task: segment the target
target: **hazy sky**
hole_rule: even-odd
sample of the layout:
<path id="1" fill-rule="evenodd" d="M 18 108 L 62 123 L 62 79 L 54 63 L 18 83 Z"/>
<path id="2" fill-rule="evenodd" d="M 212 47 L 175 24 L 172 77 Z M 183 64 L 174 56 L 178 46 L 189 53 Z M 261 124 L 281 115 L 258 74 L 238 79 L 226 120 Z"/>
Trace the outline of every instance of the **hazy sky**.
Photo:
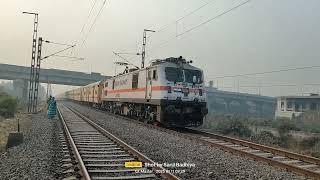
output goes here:
<path id="1" fill-rule="evenodd" d="M 42 63 L 43 68 L 57 68 L 87 72 L 94 71 L 109 75 L 114 75 L 114 67 L 113 62 L 119 59 L 114 56 L 112 51 L 123 52 L 141 52 L 142 32 L 144 28 L 158 30 L 165 25 L 169 24 L 165 30 L 151 34 L 147 44 L 147 60 L 181 55 L 188 59 L 192 59 L 195 65 L 204 69 L 206 80 L 215 80 L 215 85 L 226 90 L 237 91 L 239 86 L 240 92 L 259 93 L 259 88 L 250 86 L 261 86 L 260 94 L 276 96 L 301 93 L 318 92 L 320 86 L 311 86 L 306 84 L 320 83 L 318 79 L 320 68 L 309 69 L 272 74 L 233 78 L 214 79 L 215 77 L 229 75 L 276 70 L 307 66 L 320 65 L 320 32 L 320 1 L 316 0 L 301 1 L 295 0 L 253 0 L 247 4 L 196 29 L 177 38 L 173 37 L 245 1 L 241 0 L 118 0 L 107 0 L 106 5 L 89 34 L 89 30 L 104 0 L 96 0 L 91 16 L 87 18 L 90 10 L 95 1 L 91 0 L 2 0 L 0 8 L 0 20 L 1 24 L 0 37 L 0 62 L 5 63 L 29 66 L 31 55 L 31 43 L 33 23 L 33 16 L 20 14 L 24 11 L 39 12 L 39 35 L 47 40 L 70 44 L 78 42 L 74 55 L 84 57 L 86 61 L 72 61 L 60 58 L 51 58 Z M 64 47 L 48 44 L 44 44 L 43 56 L 58 50 Z M 176 20 L 208 2 L 211 3 L 175 24 Z M 136 65 L 140 65 L 140 57 L 126 55 L 126 58 L 131 59 Z M 278 87 L 282 84 L 297 86 Z M 85 22 L 88 22 L 81 34 L 81 30 Z M 84 37 L 87 37 L 84 45 L 82 45 Z"/>

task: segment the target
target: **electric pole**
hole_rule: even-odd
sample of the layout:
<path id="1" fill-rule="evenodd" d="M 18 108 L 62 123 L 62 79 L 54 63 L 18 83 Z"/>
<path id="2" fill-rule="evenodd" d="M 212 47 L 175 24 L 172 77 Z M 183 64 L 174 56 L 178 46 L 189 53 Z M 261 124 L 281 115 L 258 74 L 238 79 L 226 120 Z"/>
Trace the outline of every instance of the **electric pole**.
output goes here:
<path id="1" fill-rule="evenodd" d="M 144 68 L 145 62 L 145 56 L 146 44 L 146 40 L 147 36 L 146 38 L 147 32 L 156 32 L 153 30 L 144 29 L 143 34 L 143 39 L 142 54 L 141 52 L 142 57 L 142 61 L 141 68 Z"/>
<path id="2" fill-rule="evenodd" d="M 40 72 L 41 59 L 42 45 L 42 37 L 39 37 L 38 43 L 37 60 L 35 71 L 34 89 L 34 94 L 33 98 L 34 96 L 33 105 L 33 112 L 36 112 L 37 111 L 38 95 L 39 82 Z"/>
<path id="3" fill-rule="evenodd" d="M 39 83 L 41 65 L 41 61 L 51 56 L 57 56 L 57 54 L 74 47 L 76 45 L 71 45 L 46 41 L 43 40 L 42 37 L 39 37 L 38 44 L 37 43 L 38 23 L 38 13 L 28 12 L 21 12 L 24 14 L 34 15 L 33 37 L 32 40 L 32 54 L 31 58 L 30 75 L 29 82 L 28 103 L 28 113 L 32 113 L 36 112 L 37 108 L 38 99 Z M 60 45 L 64 45 L 68 46 L 68 47 L 64 49 L 44 57 L 45 58 L 41 58 L 42 46 L 43 41 L 47 43 L 51 43 Z M 67 57 L 70 58 L 75 58 L 84 60 L 82 59 L 84 58 L 71 57 Z"/>
<path id="4" fill-rule="evenodd" d="M 33 101 L 34 89 L 34 81 L 35 75 L 34 77 L 35 69 L 36 47 L 37 43 L 38 21 L 38 13 L 27 12 L 23 12 L 23 14 L 29 14 L 34 15 L 34 26 L 33 30 L 32 47 L 32 54 L 30 70 L 29 86 L 28 99 L 28 112 L 32 112 L 32 108 L 34 103 Z"/>

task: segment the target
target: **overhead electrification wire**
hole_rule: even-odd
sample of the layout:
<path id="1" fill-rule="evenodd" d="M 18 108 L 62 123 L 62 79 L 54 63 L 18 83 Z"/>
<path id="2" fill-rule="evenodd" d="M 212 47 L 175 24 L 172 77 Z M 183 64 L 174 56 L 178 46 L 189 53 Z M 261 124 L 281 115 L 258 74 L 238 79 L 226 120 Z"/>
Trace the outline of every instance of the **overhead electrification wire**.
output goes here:
<path id="1" fill-rule="evenodd" d="M 259 88 L 274 87 L 290 87 L 299 86 L 295 84 L 275 84 L 273 85 L 260 85 L 262 86 L 256 85 L 241 85 L 238 87 L 243 88 Z"/>
<path id="2" fill-rule="evenodd" d="M 80 38 L 75 41 L 76 46 L 79 42 L 81 38 L 81 36 L 86 26 L 89 22 L 89 19 L 92 13 L 94 8 L 97 1 L 98 0 L 94 0 L 94 1 L 91 7 L 87 17 L 81 29 L 80 34 Z M 71 53 L 73 54 L 76 48 L 73 48 Z"/>
<path id="3" fill-rule="evenodd" d="M 69 44 L 64 43 L 54 42 L 46 40 L 44 42 L 52 44 L 60 45 L 67 46 L 74 46 Z"/>
<path id="4" fill-rule="evenodd" d="M 265 85 L 260 85 L 262 86 L 256 85 L 250 85 L 238 86 L 241 87 L 247 88 L 250 87 L 248 88 L 252 87 L 261 88 L 276 87 L 288 87 L 303 86 L 320 86 L 320 83 L 307 83 L 305 84 L 281 84 Z"/>
<path id="5" fill-rule="evenodd" d="M 72 59 L 76 59 L 72 61 L 80 61 L 78 60 L 83 61 L 84 59 L 85 58 L 77 57 L 68 56 L 60 55 L 54 55 L 52 56 L 59 57 Z"/>
<path id="6" fill-rule="evenodd" d="M 208 20 L 201 23 L 185 31 L 180 34 L 172 36 L 172 37 L 165 41 L 155 46 L 148 50 L 148 52 L 151 52 L 158 48 L 162 47 L 167 44 L 171 41 L 188 33 L 204 25 L 225 15 L 229 13 L 250 2 L 252 0 L 246 0 L 248 1 L 244 1 L 244 2 L 232 7 L 232 8 L 229 9 L 209 19 Z M 135 57 L 134 59 L 130 59 L 132 60 L 136 59 Z"/>
<path id="7" fill-rule="evenodd" d="M 176 23 L 191 15 L 200 10 L 206 6 L 212 3 L 213 2 L 215 2 L 211 0 L 207 2 L 199 7 L 195 9 L 183 16 L 174 21 L 173 21 L 170 23 L 164 25 L 157 30 L 156 31 L 156 32 L 160 32 L 166 29 L 172 24 Z M 151 37 L 150 35 L 149 37 Z"/>
<path id="8" fill-rule="evenodd" d="M 217 76 L 209 79 L 220 79 L 224 78 L 241 77 L 246 76 L 261 75 L 266 74 L 277 73 L 291 71 L 301 70 L 305 69 L 318 68 L 320 67 L 320 65 L 316 65 L 312 66 L 308 66 L 292 68 L 277 70 L 268 71 L 260 72 L 248 73 L 232 75 L 221 76 Z"/>
<path id="9" fill-rule="evenodd" d="M 241 3 L 221 13 L 209 19 L 208 20 L 201 23 L 183 32 L 170 38 L 166 41 L 159 44 L 153 48 L 150 49 L 149 52 L 155 49 L 162 47 L 166 44 L 173 40 L 186 34 L 204 25 L 225 15 L 229 13 L 250 2 L 252 0 L 248 0 L 246 1 Z"/>
<path id="10" fill-rule="evenodd" d="M 81 35 L 86 25 L 87 24 L 92 13 L 94 8 L 97 1 L 98 0 L 94 0 L 93 4 L 88 15 L 86 20 L 82 27 L 81 32 L 80 30 L 80 35 Z"/>
<path id="11" fill-rule="evenodd" d="M 75 47 L 75 45 L 71 45 L 73 46 L 70 46 L 66 48 L 51 54 L 40 59 L 43 60 L 52 56 L 57 55 L 57 54 L 67 50 L 71 48 Z"/>
<path id="12" fill-rule="evenodd" d="M 102 11 L 105 6 L 107 0 L 104 0 L 102 5 L 100 9 L 99 10 L 99 11 L 92 24 L 82 43 L 82 47 L 84 45 L 88 37 L 88 36 L 92 30 L 92 29 L 96 23 L 97 20 L 102 12 Z"/>
<path id="13" fill-rule="evenodd" d="M 182 33 L 177 35 L 177 37 L 181 36 L 202 26 L 203 25 L 204 25 L 224 15 L 234 10 L 235 10 L 240 7 L 250 2 L 252 0 L 248 0 L 244 2 L 239 4 L 239 5 L 233 7 L 212 18 L 207 20 L 208 21 L 205 21 L 187 30 Z"/>
<path id="14" fill-rule="evenodd" d="M 209 1 L 204 4 L 193 10 L 181 17 L 176 20 L 162 26 L 155 31 L 158 33 L 168 28 L 172 24 L 179 22 L 189 16 L 200 10 L 206 6 L 214 2 L 214 0 L 211 0 Z M 154 35 L 150 35 L 150 36 L 147 37 L 150 38 Z"/>
<path id="15" fill-rule="evenodd" d="M 125 58 L 119 55 L 119 53 L 113 52 L 114 54 L 122 59 L 128 63 L 128 64 L 133 66 L 139 69 L 139 67 L 135 65 L 131 62 Z"/>

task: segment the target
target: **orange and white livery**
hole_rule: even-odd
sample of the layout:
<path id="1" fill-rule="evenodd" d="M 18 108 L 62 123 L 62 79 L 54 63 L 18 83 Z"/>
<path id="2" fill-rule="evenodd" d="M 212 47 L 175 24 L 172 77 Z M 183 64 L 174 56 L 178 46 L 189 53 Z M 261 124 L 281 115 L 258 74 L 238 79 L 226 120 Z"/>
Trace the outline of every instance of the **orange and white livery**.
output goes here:
<path id="1" fill-rule="evenodd" d="M 203 121 L 203 117 L 207 114 L 206 99 L 206 93 L 204 89 L 203 74 L 202 70 L 193 66 L 187 61 L 181 57 L 177 58 L 169 58 L 162 60 L 156 60 L 152 62 L 150 66 L 142 69 L 135 69 L 127 70 L 123 73 L 111 78 L 76 89 L 66 92 L 66 97 L 81 102 L 85 102 L 106 110 L 119 114 L 134 117 L 152 122 L 158 122 L 167 126 L 176 126 L 180 127 L 197 126 L 201 125 Z"/>

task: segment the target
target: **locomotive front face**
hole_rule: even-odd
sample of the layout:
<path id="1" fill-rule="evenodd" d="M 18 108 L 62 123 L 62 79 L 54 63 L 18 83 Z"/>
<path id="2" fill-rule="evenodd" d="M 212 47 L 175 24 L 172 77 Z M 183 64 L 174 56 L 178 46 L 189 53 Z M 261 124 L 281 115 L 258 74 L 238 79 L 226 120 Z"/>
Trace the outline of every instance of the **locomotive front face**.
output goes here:
<path id="1" fill-rule="evenodd" d="M 150 122 L 159 122 L 167 126 L 186 127 L 191 127 L 200 126 L 203 121 L 203 117 L 207 114 L 206 101 L 206 93 L 204 90 L 203 73 L 201 69 L 191 66 L 188 62 L 180 60 L 176 58 L 172 61 L 170 60 L 159 61 L 145 68 L 132 71 L 125 72 L 99 83 L 94 83 L 84 88 L 89 90 L 83 92 L 82 95 L 84 100 L 94 104 L 101 108 L 111 112 L 139 119 L 144 119 Z M 96 93 L 96 87 L 99 87 Z"/>
<path id="2" fill-rule="evenodd" d="M 199 69 L 192 66 L 188 64 L 176 65 L 178 64 L 168 63 L 162 67 L 162 81 L 166 86 L 167 91 L 162 94 L 161 105 L 163 112 L 162 120 L 164 124 L 170 124 L 170 126 L 179 126 L 183 127 L 190 126 L 200 126 L 203 121 L 203 117 L 207 114 L 206 101 L 206 92 L 204 91 L 203 72 Z"/>

